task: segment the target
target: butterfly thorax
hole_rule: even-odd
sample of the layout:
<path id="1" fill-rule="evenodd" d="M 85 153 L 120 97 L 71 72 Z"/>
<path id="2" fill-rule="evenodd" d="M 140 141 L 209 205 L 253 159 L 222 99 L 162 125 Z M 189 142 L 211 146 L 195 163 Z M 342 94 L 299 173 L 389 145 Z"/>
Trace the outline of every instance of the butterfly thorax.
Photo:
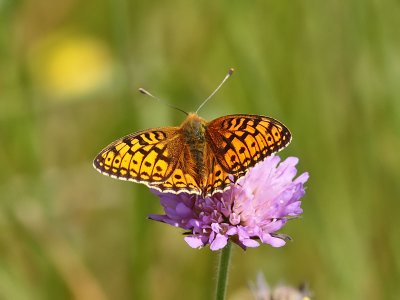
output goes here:
<path id="1" fill-rule="evenodd" d="M 189 146 L 190 154 L 194 163 L 195 163 L 194 168 L 195 176 L 198 181 L 202 180 L 205 171 L 204 160 L 204 152 L 206 144 L 205 134 L 206 126 L 206 121 L 194 113 L 190 113 L 187 118 L 182 124 L 181 127 L 182 133 L 187 145 Z"/>

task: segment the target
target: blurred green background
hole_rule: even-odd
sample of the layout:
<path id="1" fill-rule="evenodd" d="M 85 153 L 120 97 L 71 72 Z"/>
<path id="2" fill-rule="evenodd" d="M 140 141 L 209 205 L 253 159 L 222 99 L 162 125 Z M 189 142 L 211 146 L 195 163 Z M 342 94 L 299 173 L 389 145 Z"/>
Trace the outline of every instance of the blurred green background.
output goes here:
<path id="1" fill-rule="evenodd" d="M 187 246 L 179 230 L 145 219 L 149 213 L 162 213 L 158 201 L 145 186 L 110 179 L 92 169 L 92 159 L 108 143 L 128 133 L 150 127 L 180 124 L 185 116 L 137 93 L 137 87 L 141 87 L 187 111 L 195 110 L 217 85 L 231 66 L 237 71 L 200 114 L 208 120 L 231 113 L 252 113 L 273 116 L 286 124 L 294 134 L 292 144 L 280 154 L 284 157 L 294 155 L 300 157 L 299 172 L 309 171 L 311 175 L 303 204 L 304 217 L 289 223 L 282 231 L 295 239 L 279 250 L 265 245 L 245 252 L 235 246 L 230 277 L 228 299 L 249 299 L 248 284 L 261 270 L 271 285 L 285 282 L 294 286 L 307 281 L 316 299 L 400 299 L 400 154 L 400 3 L 392 0 L 310 1 L 193 1 L 153 1 L 1 0 L 0 8 L 0 299 L 211 299 L 213 294 L 217 254 L 208 249 L 194 250 Z"/>

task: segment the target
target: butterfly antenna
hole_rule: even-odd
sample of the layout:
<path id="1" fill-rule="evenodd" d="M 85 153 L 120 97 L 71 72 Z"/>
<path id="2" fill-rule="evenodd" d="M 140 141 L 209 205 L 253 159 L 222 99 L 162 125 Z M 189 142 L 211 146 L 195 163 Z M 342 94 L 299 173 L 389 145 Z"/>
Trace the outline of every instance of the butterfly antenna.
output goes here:
<path id="1" fill-rule="evenodd" d="M 154 99 L 162 103 L 171 108 L 179 111 L 185 114 L 186 115 L 188 115 L 189 114 L 185 111 L 172 105 L 165 101 L 160 99 L 160 98 L 154 96 L 146 90 L 142 88 L 138 88 L 139 92 L 145 95 L 149 96 Z"/>
<path id="2" fill-rule="evenodd" d="M 203 102 L 198 108 L 196 111 L 196 114 L 208 101 L 208 100 L 212 98 L 215 94 L 222 86 L 229 77 L 233 74 L 234 70 L 233 68 L 230 68 L 227 74 L 220 84 L 217 87 L 211 94 L 208 98 L 206 98 Z"/>

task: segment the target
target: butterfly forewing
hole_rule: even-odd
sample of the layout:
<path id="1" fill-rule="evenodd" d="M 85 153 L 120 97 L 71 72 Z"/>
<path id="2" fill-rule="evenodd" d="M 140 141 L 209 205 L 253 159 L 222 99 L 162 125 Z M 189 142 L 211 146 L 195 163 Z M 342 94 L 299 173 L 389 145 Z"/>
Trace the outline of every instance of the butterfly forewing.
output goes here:
<path id="1" fill-rule="evenodd" d="M 290 131 L 280 122 L 269 117 L 254 115 L 229 115 L 210 121 L 207 125 L 206 135 L 207 141 L 215 155 L 216 159 L 226 173 L 232 174 L 236 179 L 243 175 L 248 169 L 272 154 L 279 151 L 285 147 L 290 143 L 291 137 Z"/>

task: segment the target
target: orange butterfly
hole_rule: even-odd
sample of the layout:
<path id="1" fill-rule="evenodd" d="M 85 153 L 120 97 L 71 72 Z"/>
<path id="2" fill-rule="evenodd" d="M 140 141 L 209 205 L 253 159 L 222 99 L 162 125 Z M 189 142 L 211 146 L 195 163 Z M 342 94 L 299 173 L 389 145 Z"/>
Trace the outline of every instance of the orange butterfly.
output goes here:
<path id="1" fill-rule="evenodd" d="M 255 115 L 239 114 L 224 116 L 208 122 L 201 118 L 195 113 L 189 113 L 185 121 L 178 127 L 163 127 L 136 132 L 113 142 L 98 154 L 93 163 L 95 168 L 100 172 L 114 178 L 142 183 L 161 192 L 179 193 L 183 192 L 207 196 L 223 191 L 245 174 L 247 170 L 270 155 L 286 147 L 291 141 L 290 131 L 280 122 L 270 117 Z M 215 93 L 232 73 L 232 69 L 218 87 L 203 103 L 199 108 Z M 151 96 L 147 91 L 140 91 Z"/>

